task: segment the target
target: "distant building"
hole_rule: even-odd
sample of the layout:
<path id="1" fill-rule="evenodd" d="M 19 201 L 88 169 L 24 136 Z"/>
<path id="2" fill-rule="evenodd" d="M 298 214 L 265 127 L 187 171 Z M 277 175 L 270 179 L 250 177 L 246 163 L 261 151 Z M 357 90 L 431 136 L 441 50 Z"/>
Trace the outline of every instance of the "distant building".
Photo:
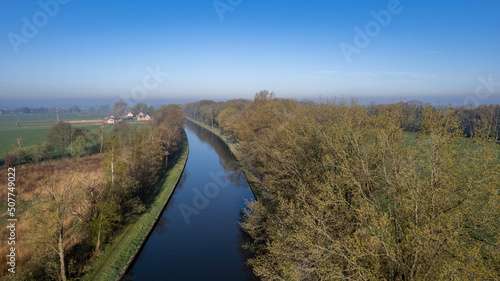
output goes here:
<path id="1" fill-rule="evenodd" d="M 129 120 L 133 119 L 134 115 L 130 112 L 127 113 L 127 114 L 123 116 L 124 121 L 125 120 Z"/>
<path id="2" fill-rule="evenodd" d="M 138 117 L 136 117 L 138 121 L 147 121 L 151 120 L 151 118 L 148 114 L 144 115 L 141 111 L 137 116 Z"/>
<path id="3" fill-rule="evenodd" d="M 111 118 L 107 120 L 107 124 L 113 125 L 116 124 L 116 120 L 112 118 Z"/>

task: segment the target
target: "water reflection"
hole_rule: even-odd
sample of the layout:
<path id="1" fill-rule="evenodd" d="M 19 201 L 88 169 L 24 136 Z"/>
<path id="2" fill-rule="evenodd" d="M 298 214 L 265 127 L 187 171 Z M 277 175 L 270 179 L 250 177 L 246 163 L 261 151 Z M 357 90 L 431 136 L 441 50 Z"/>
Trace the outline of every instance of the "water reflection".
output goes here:
<path id="1" fill-rule="evenodd" d="M 190 122 L 186 122 L 186 131 L 190 145 L 190 152 L 187 164 L 181 179 L 157 225 L 136 260 L 122 280 L 240 280 L 247 281 L 258 280 L 245 263 L 249 256 L 248 252 L 240 246 L 248 239 L 238 226 L 246 200 L 253 200 L 253 196 L 235 158 L 224 143 L 211 133 Z M 206 185 L 214 182 L 213 174 L 220 175 L 221 180 L 225 177 L 227 181 L 215 197 L 210 197 L 207 207 L 197 208 L 198 214 L 190 216 L 190 223 L 186 223 L 180 210 L 183 204 L 194 207 L 195 191 L 202 190 Z"/>
<path id="2" fill-rule="evenodd" d="M 190 121 L 186 121 L 185 127 L 193 131 L 200 140 L 205 143 L 209 144 L 211 148 L 213 148 L 219 157 L 219 162 L 226 172 L 226 178 L 234 185 L 238 187 L 243 187 L 247 188 L 248 186 L 247 182 L 242 171 L 241 171 L 237 160 L 231 152 L 226 144 L 215 135 L 209 131 Z"/>

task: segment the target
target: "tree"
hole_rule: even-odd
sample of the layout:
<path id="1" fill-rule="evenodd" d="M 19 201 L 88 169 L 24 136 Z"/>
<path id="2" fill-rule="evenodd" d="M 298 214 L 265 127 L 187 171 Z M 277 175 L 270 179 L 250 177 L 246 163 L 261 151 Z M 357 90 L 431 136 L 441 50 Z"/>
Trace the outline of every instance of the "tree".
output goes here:
<path id="1" fill-rule="evenodd" d="M 155 111 L 154 107 L 152 105 L 150 106 L 145 110 L 144 114 L 146 114 L 152 116 L 154 115 Z"/>
<path id="2" fill-rule="evenodd" d="M 59 261 L 59 275 L 61 280 L 67 280 L 66 261 L 66 246 L 67 230 L 73 222 L 71 219 L 76 197 L 76 191 L 73 180 L 66 181 L 57 179 L 53 176 L 47 180 L 44 184 L 47 188 L 41 197 L 40 201 L 36 207 L 35 217 L 37 233 L 33 238 L 40 247 L 47 247 L 47 250 L 56 254 Z"/>
<path id="3" fill-rule="evenodd" d="M 93 174 L 86 175 L 80 182 L 81 190 L 78 203 L 74 211 L 74 213 L 85 226 L 85 228 L 89 230 L 89 234 L 94 245 L 94 255 L 97 256 L 101 254 L 101 246 L 110 233 L 117 225 L 117 223 L 121 221 L 120 210 L 115 201 L 112 192 L 112 184 L 103 182 L 103 174 L 101 170 Z"/>
<path id="4" fill-rule="evenodd" d="M 270 92 L 266 90 L 264 90 L 257 93 L 256 93 L 254 98 L 254 102 L 258 102 L 263 101 L 263 102 L 270 101 L 275 99 L 275 95 L 274 92 Z"/>
<path id="5" fill-rule="evenodd" d="M 149 106 L 149 108 L 146 104 L 142 103 L 138 103 L 131 107 L 131 112 L 134 116 L 137 115 L 142 112 L 143 114 L 148 115 L 152 117 L 154 115 L 155 111 L 154 107 L 153 106 Z"/>
<path id="6" fill-rule="evenodd" d="M 235 137 L 236 129 L 237 125 L 238 111 L 236 108 L 232 107 L 228 107 L 223 110 L 217 115 L 217 122 L 223 131 L 225 133 L 234 138 Z"/>
<path id="7" fill-rule="evenodd" d="M 115 114 L 117 119 L 124 115 L 124 112 L 127 107 L 127 103 L 126 102 L 122 100 L 119 100 L 113 103 L 113 111 Z"/>
<path id="8" fill-rule="evenodd" d="M 138 103 L 136 104 L 130 108 L 131 113 L 135 116 L 142 112 L 145 114 L 148 114 L 145 112 L 147 108 L 147 105 L 143 103 Z"/>
<path id="9" fill-rule="evenodd" d="M 47 149 L 46 145 L 38 143 L 35 144 L 35 145 L 31 147 L 30 152 L 31 159 L 36 163 L 37 163 L 44 158 L 47 154 Z"/>
<path id="10" fill-rule="evenodd" d="M 114 127 L 112 138 L 118 145 L 120 149 L 126 151 L 127 148 L 131 146 L 132 141 L 134 133 L 134 128 L 133 128 L 126 122 L 118 122 Z"/>
<path id="11" fill-rule="evenodd" d="M 159 177 L 159 172 L 162 166 L 163 156 L 166 154 L 163 149 L 162 144 L 165 142 L 161 139 L 161 135 L 154 128 L 144 128 L 134 134 L 132 142 L 128 150 L 128 156 L 127 160 L 130 176 L 139 183 L 139 197 L 144 200 L 157 182 Z"/>
<path id="12" fill-rule="evenodd" d="M 72 106 L 69 110 L 69 112 L 78 113 L 82 112 L 81 111 L 81 109 L 76 105 Z"/>
<path id="13" fill-rule="evenodd" d="M 132 156 L 132 151 L 131 147 L 132 143 L 121 142 L 117 133 L 114 133 L 109 143 L 108 143 L 103 162 L 105 176 L 104 181 L 105 188 L 108 189 L 111 196 L 109 204 L 117 206 L 117 208 L 111 206 L 105 210 L 108 212 L 117 209 L 117 214 L 123 214 L 118 217 L 121 221 L 126 221 L 135 215 L 143 211 L 144 207 L 138 195 L 140 189 L 139 182 L 131 176 L 130 168 Z M 113 217 L 116 213 L 104 213 L 109 217 Z M 133 136 L 128 137 L 132 138 Z"/>
<path id="14" fill-rule="evenodd" d="M 476 121 L 475 127 L 477 128 L 475 134 L 482 137 L 486 139 L 490 139 L 495 140 L 499 139 L 499 135 L 500 113 L 500 105 L 482 105 L 475 109 L 478 113 L 479 117 Z"/>
<path id="15" fill-rule="evenodd" d="M 58 152 L 63 156 L 65 156 L 68 148 L 71 142 L 73 132 L 71 124 L 61 121 L 53 125 L 47 135 L 47 141 L 48 145 L 52 146 L 58 149 Z"/>
<path id="16" fill-rule="evenodd" d="M 81 135 L 80 135 L 76 137 L 74 141 L 71 142 L 71 155 L 74 157 L 81 157 L 84 155 L 85 155 L 86 144 L 86 140 L 85 136 Z"/>
<path id="17" fill-rule="evenodd" d="M 153 126 L 156 128 L 160 135 L 160 139 L 163 141 L 164 149 L 169 152 L 172 152 L 176 150 L 181 141 L 181 132 L 185 117 L 184 113 L 179 105 L 169 104 L 170 105 L 163 106 L 156 111 L 153 120 Z"/>
<path id="18" fill-rule="evenodd" d="M 262 180 L 261 200 L 250 204 L 242 226 L 254 240 L 248 245 L 257 255 L 249 261 L 256 274 L 268 280 L 326 280 L 345 279 L 368 280 L 447 280 L 457 278 L 471 279 L 475 278 L 492 279 L 498 278 L 500 255 L 498 250 L 500 206 L 499 189 L 500 166 L 497 148 L 481 141 L 464 143 L 456 114 L 451 108 L 422 108 L 421 128 L 416 136 L 405 133 L 406 111 L 402 104 L 392 104 L 378 108 L 376 116 L 357 103 L 338 103 L 293 107 L 277 101 L 259 97 L 242 115 L 241 125 L 247 132 L 240 135 L 243 148 L 250 154 Z M 252 133 L 260 132 L 257 139 Z M 282 116 L 271 115 L 277 112 Z"/>

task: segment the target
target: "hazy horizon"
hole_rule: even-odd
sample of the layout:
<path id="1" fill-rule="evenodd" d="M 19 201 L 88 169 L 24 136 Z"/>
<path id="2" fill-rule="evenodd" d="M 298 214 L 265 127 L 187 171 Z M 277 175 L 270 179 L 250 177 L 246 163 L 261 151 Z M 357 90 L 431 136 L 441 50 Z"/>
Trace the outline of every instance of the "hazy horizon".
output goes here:
<path id="1" fill-rule="evenodd" d="M 7 1 L 0 13 L 0 31 L 4 36 L 0 43 L 0 104 L 6 104 L 13 99 L 24 101 L 28 104 L 33 100 L 93 99 L 126 100 L 129 104 L 159 100 L 186 100 L 251 98 L 259 90 L 268 90 L 283 98 L 312 99 L 355 96 L 362 100 L 386 101 L 391 100 L 419 100 L 457 105 L 469 103 L 478 104 L 498 103 L 500 72 L 500 37 L 494 36 L 500 27 L 497 15 L 500 5 L 499 1 L 420 1 L 400 0 L 342 2 L 310 1 L 205 1 L 194 3 L 179 1 L 95 1 L 44 0 L 38 1 Z"/>
<path id="2" fill-rule="evenodd" d="M 65 108 L 69 108 L 75 105 L 85 109 L 92 107 L 107 106 L 111 108 L 116 99 L 103 98 L 77 99 L 49 99 L 9 99 L 0 101 L 0 110 L 11 110 L 22 107 L 37 108 L 44 107 L 49 108 L 54 107 Z M 429 103 L 433 105 L 442 105 L 461 106 L 466 104 L 464 102 L 469 96 L 443 97 L 362 97 L 340 96 L 332 96 L 328 97 L 316 97 L 292 98 L 301 101 L 312 101 L 316 102 L 327 101 L 332 101 L 335 99 L 349 99 L 354 98 L 364 105 L 368 105 L 372 103 L 381 104 L 391 102 L 401 102 L 420 101 L 425 103 Z M 146 99 L 139 101 L 158 108 L 162 105 L 171 103 L 184 105 L 184 104 L 201 100 L 193 98 L 191 99 Z M 494 96 L 478 104 L 500 104 L 500 97 Z M 226 101 L 229 99 L 211 99 L 217 101 Z M 291 98 L 289 97 L 281 96 L 277 95 L 277 98 Z M 254 96 L 241 98 L 251 100 Z M 128 107 L 133 105 L 137 102 L 128 103 Z M 241 97 L 235 97 L 231 99 L 238 99 Z"/>

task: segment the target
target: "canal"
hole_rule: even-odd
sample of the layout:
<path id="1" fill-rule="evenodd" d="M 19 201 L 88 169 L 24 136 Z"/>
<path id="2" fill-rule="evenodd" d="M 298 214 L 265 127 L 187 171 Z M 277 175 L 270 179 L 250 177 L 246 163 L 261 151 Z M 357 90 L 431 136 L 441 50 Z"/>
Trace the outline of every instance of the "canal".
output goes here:
<path id="1" fill-rule="evenodd" d="M 249 253 L 241 247 L 246 238 L 238 226 L 246 200 L 253 200 L 254 197 L 236 160 L 224 142 L 210 132 L 186 120 L 185 126 L 190 148 L 189 155 L 184 172 L 165 210 L 137 258 L 121 280 L 258 280 L 245 263 Z"/>

